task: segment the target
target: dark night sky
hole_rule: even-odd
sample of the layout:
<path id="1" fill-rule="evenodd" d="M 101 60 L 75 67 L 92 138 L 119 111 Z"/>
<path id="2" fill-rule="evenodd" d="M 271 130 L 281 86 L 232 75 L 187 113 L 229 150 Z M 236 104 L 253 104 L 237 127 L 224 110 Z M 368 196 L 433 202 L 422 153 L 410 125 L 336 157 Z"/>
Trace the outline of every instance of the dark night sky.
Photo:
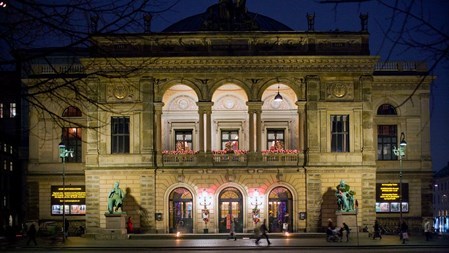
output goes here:
<path id="1" fill-rule="evenodd" d="M 381 55 L 381 60 L 400 61 L 426 60 L 430 67 L 435 59 L 423 50 L 413 49 L 397 46 L 391 51 L 393 43 L 386 39 L 383 44 L 384 32 L 390 24 L 392 10 L 380 4 L 374 0 L 359 3 L 331 4 L 320 4 L 318 0 L 247 0 L 247 7 L 249 11 L 265 15 L 281 22 L 298 32 L 307 30 L 306 13 L 315 13 L 315 31 L 326 31 L 338 29 L 342 31 L 360 31 L 360 13 L 369 13 L 370 50 L 372 55 Z M 449 64 L 447 60 L 442 61 L 432 74 L 437 76 L 437 80 L 433 84 L 431 91 L 431 149 L 433 164 L 433 170 L 438 171 L 447 165 L 449 161 L 449 150 L 446 146 L 449 141 L 449 93 Z M 178 4 L 168 11 L 154 16 L 151 30 L 157 32 L 182 19 L 205 11 L 209 6 L 218 2 L 218 0 L 179 0 Z M 425 0 L 421 9 L 421 1 L 415 1 L 416 5 L 412 12 L 426 16 L 431 23 L 446 35 L 445 47 L 448 48 L 449 24 L 449 1 L 441 0 Z M 427 42 L 435 38 L 414 31 L 409 34 L 415 39 Z M 396 24 L 402 22 L 401 15 L 395 15 Z M 409 21 L 407 28 L 411 28 L 415 24 Z M 409 3 L 412 1 L 401 1 L 401 3 Z M 385 1 L 391 4 L 396 1 Z M 394 36 L 394 32 L 387 35 Z"/>

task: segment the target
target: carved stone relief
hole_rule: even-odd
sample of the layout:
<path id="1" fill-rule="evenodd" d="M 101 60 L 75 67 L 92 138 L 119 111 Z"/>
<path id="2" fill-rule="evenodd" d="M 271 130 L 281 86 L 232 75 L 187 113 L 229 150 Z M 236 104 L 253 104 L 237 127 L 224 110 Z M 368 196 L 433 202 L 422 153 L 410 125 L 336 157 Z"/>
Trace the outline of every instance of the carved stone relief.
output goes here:
<path id="1" fill-rule="evenodd" d="M 351 84 L 342 82 L 331 82 L 333 83 L 328 83 L 327 86 L 326 96 L 328 100 L 338 100 L 342 99 L 344 100 L 353 99 L 353 87 Z"/>
<path id="2" fill-rule="evenodd" d="M 242 100 L 235 96 L 230 95 L 226 95 L 218 99 L 214 105 L 214 110 L 246 110 L 246 106 L 244 106 L 244 104 Z"/>
<path id="3" fill-rule="evenodd" d="M 115 81 L 117 82 L 110 84 L 112 85 L 108 85 L 107 98 L 108 101 L 132 101 L 133 99 L 134 94 L 134 90 L 129 84 L 121 82 L 122 81 Z"/>
<path id="4" fill-rule="evenodd" d="M 181 95 L 182 96 L 178 96 L 171 101 L 168 105 L 168 110 L 181 110 L 185 111 L 190 110 L 197 110 L 197 106 L 195 100 L 189 96 Z"/>

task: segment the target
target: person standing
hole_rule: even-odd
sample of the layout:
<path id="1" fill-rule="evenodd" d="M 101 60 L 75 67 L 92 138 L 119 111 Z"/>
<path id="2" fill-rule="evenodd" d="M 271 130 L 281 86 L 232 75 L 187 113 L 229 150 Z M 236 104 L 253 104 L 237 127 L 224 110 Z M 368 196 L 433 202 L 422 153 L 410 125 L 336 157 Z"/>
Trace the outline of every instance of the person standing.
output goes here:
<path id="1" fill-rule="evenodd" d="M 424 227 L 424 231 L 426 239 L 426 241 L 429 241 L 431 238 L 431 228 L 430 221 L 427 219 L 425 222 Z"/>
<path id="2" fill-rule="evenodd" d="M 67 217 L 64 221 L 64 235 L 67 240 L 68 237 L 69 225 L 70 225 L 68 220 Z"/>
<path id="3" fill-rule="evenodd" d="M 260 239 L 263 237 L 265 237 L 269 246 L 271 243 L 268 236 L 268 230 L 266 224 L 266 219 L 264 219 L 260 227 L 260 234 L 257 238 L 255 242 L 257 244 L 259 244 Z"/>
<path id="4" fill-rule="evenodd" d="M 28 238 L 27 245 L 27 246 L 29 245 L 31 241 L 33 241 L 35 246 L 37 246 L 36 237 L 36 235 L 37 231 L 34 222 L 30 227 L 27 233 Z"/>
<path id="5" fill-rule="evenodd" d="M 346 231 L 346 242 L 350 241 L 349 240 L 350 229 L 346 223 L 343 223 L 343 231 Z"/>
<path id="6" fill-rule="evenodd" d="M 235 222 L 233 218 L 231 218 L 230 223 L 229 231 L 229 235 L 227 239 L 227 241 L 230 237 L 231 239 L 233 238 L 235 242 L 237 239 L 235 232 Z"/>
<path id="7" fill-rule="evenodd" d="M 405 241 L 408 240 L 408 226 L 405 221 L 403 221 L 400 228 L 402 237 L 402 244 L 405 244 Z"/>
<path id="8" fill-rule="evenodd" d="M 373 240 L 377 237 L 380 237 L 378 238 L 382 239 L 381 233 L 380 226 L 377 220 L 375 220 L 375 223 L 373 227 L 374 227 Z"/>

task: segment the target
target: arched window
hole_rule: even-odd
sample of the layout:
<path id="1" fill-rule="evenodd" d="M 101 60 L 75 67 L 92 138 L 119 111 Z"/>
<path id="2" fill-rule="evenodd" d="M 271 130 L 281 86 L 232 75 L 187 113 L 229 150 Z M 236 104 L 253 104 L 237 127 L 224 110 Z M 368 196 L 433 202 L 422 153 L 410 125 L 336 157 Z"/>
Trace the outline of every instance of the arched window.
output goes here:
<path id="1" fill-rule="evenodd" d="M 82 113 L 80 109 L 74 106 L 68 106 L 64 111 L 62 115 L 62 117 L 81 117 L 82 115 Z"/>
<path id="2" fill-rule="evenodd" d="M 395 107 L 390 104 L 382 104 L 382 105 L 378 107 L 377 114 L 378 115 L 397 115 L 397 113 Z"/>

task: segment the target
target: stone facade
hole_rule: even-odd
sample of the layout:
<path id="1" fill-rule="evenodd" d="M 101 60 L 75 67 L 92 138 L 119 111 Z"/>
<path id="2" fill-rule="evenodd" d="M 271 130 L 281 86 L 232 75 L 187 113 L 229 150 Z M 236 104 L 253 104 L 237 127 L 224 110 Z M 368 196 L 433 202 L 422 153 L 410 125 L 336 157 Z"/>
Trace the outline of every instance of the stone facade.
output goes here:
<path id="1" fill-rule="evenodd" d="M 145 232 L 170 233 L 186 225 L 187 232 L 200 233 L 207 227 L 210 233 L 224 232 L 228 204 L 232 206 L 231 212 L 239 219 L 241 232 L 248 232 L 254 228 L 253 208 L 260 208 L 260 219 L 268 219 L 272 228 L 286 221 L 291 231 L 323 231 L 328 219 L 337 220 L 335 188 L 342 178 L 355 192 L 358 205 L 357 225 L 371 227 L 375 219 L 398 220 L 398 213 L 376 214 L 376 183 L 396 181 L 400 169 L 397 159 L 379 160 L 377 126 L 385 124 L 397 126 L 398 133 L 405 132 L 409 146 L 404 162 L 404 181 L 409 184 L 410 210 L 403 216 L 415 220 L 428 213 L 424 205 L 431 196 L 427 184 L 431 182 L 431 167 L 429 137 L 429 86 L 432 78 L 420 79 L 423 72 L 418 67 L 403 73 L 397 68 L 388 69 L 378 64 L 378 57 L 369 55 L 368 33 L 319 33 L 283 32 L 271 33 L 235 32 L 231 33 L 208 33 L 125 35 L 118 37 L 111 35 L 95 36 L 90 54 L 80 58 L 82 79 L 73 80 L 82 96 L 75 96 L 69 88 L 61 88 L 60 92 L 71 99 L 59 105 L 49 100 L 43 100 L 56 115 L 62 115 L 66 106 L 75 106 L 82 111 L 82 116 L 73 120 L 83 124 L 81 163 L 67 163 L 67 184 L 83 184 L 86 188 L 86 215 L 80 217 L 86 221 L 87 233 L 102 233 L 106 227 L 107 194 L 116 180 L 126 192 L 124 211 L 133 219 L 135 229 Z M 49 115 L 31 112 L 30 158 L 28 184 L 35 189 L 30 192 L 30 206 L 39 206 L 39 219 L 59 219 L 50 215 L 49 189 L 51 185 L 59 184 L 57 146 L 60 141 L 61 125 L 51 121 Z M 115 152 L 112 122 L 114 117 L 129 119 L 125 151 Z M 238 147 L 230 154 L 224 151 L 223 133 L 233 131 L 238 137 Z M 280 134 L 283 145 L 282 151 L 272 152 L 270 133 Z M 390 103 L 397 111 L 396 116 L 377 115 L 378 107 Z M 345 123 L 345 138 L 336 141 L 334 124 Z M 40 80 L 39 66 L 34 65 L 35 74 L 23 80 L 29 85 Z M 184 141 L 181 148 L 177 147 L 180 133 L 189 136 Z M 421 81 L 411 100 L 401 104 Z M 273 101 L 277 91 L 283 96 L 282 102 Z M 69 120 L 61 124 L 71 128 L 74 123 Z M 336 116 L 345 118 L 343 123 L 334 121 Z M 238 197 L 226 197 L 234 191 Z M 281 213 L 284 220 L 272 216 Z M 185 195 L 175 195 L 180 188 Z M 210 214 L 204 217 L 204 206 Z"/>

